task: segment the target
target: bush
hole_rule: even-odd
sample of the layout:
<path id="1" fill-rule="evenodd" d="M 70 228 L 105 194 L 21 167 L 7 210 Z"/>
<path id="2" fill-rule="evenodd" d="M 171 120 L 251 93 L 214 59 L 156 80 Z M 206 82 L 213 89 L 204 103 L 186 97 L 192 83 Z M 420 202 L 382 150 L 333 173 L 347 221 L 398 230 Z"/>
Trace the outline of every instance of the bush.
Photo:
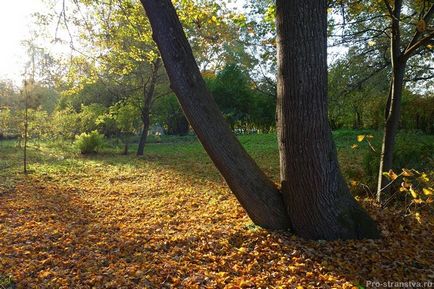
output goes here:
<path id="1" fill-rule="evenodd" d="M 393 171 L 399 171 L 403 168 L 413 169 L 425 171 L 430 171 L 434 169 L 434 144 L 432 136 L 427 135 L 403 132 L 400 132 L 396 140 L 393 156 Z M 376 185 L 378 174 L 380 157 L 378 153 L 374 153 L 370 150 L 364 155 L 363 162 L 363 167 L 366 177 L 365 181 L 368 186 L 373 187 Z M 380 151 L 380 144 L 374 146 Z"/>
<path id="2" fill-rule="evenodd" d="M 95 130 L 89 133 L 83 133 L 77 136 L 76 135 L 76 139 L 75 144 L 82 154 L 86 154 L 97 153 L 98 151 L 102 146 L 104 142 L 104 136 Z"/>

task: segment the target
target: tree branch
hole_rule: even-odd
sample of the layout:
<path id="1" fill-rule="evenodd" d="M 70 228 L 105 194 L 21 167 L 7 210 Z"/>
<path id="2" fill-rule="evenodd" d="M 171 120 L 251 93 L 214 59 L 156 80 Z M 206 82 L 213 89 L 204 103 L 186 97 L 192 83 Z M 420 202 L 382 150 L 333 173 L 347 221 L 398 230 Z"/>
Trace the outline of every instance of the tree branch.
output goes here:
<path id="1" fill-rule="evenodd" d="M 408 59 L 418 48 L 422 46 L 426 42 L 422 42 L 418 39 L 422 36 L 423 32 L 424 31 L 419 31 L 417 30 L 414 35 L 412 39 L 404 51 L 403 55 L 405 59 Z M 426 22 L 426 23 L 429 22 L 434 15 L 434 3 L 429 9 L 422 19 L 422 20 Z M 433 38 L 434 34 L 430 33 L 429 35 L 431 35 L 427 40 L 425 36 L 425 41 L 427 41 L 432 38 Z"/>
<path id="2" fill-rule="evenodd" d="M 408 46 L 405 51 L 403 55 L 404 58 L 407 59 L 418 49 L 423 46 L 428 44 L 431 43 L 434 37 L 434 32 L 428 34 L 427 35 L 419 40 L 411 46 Z"/>

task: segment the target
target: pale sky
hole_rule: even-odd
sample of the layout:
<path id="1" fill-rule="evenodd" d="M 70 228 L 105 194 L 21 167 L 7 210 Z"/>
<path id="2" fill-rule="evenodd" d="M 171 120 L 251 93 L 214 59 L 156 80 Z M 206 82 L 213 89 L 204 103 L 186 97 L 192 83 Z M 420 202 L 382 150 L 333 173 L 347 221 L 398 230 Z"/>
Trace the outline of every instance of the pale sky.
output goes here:
<path id="1" fill-rule="evenodd" d="M 0 79 L 12 79 L 17 85 L 21 82 L 25 64 L 28 60 L 24 48 L 21 44 L 21 41 L 30 38 L 30 28 L 33 18 L 32 20 L 31 14 L 42 10 L 47 7 L 43 4 L 43 0 L 13 0 L 11 1 L 1 0 L 0 13 Z M 244 0 L 230 1 L 228 6 L 233 9 L 240 9 L 245 2 Z M 328 51 L 333 53 L 335 51 Z M 65 47 L 64 49 L 69 49 Z"/>
<path id="2" fill-rule="evenodd" d="M 29 28 L 32 20 L 31 13 L 36 12 L 43 6 L 41 0 L 16 0 L 8 1 L 2 0 L 0 8 L 0 80 L 5 78 L 14 80 L 17 84 L 20 81 L 23 70 L 24 64 L 27 61 L 24 49 L 20 42 L 30 36 Z"/>
<path id="3" fill-rule="evenodd" d="M 31 14 L 42 10 L 46 7 L 43 3 L 43 0 L 11 0 L 13 1 L 0 0 L 0 74 L 0 79 L 12 79 L 17 85 L 21 82 L 25 64 L 28 60 L 26 56 L 24 47 L 20 44 L 22 40 L 29 39 L 32 20 Z M 230 5 L 233 8 L 238 8 L 242 5 L 238 2 L 245 2 L 243 1 L 233 1 Z"/>

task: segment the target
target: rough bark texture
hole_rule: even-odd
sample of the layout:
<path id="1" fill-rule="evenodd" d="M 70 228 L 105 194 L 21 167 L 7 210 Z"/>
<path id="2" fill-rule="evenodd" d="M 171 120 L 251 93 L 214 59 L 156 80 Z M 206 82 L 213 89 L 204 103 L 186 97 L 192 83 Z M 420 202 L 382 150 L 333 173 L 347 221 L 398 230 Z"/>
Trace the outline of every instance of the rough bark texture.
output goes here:
<path id="1" fill-rule="evenodd" d="M 137 156 L 143 156 L 149 128 L 150 124 L 150 116 L 149 116 L 153 99 L 155 94 L 155 89 L 158 77 L 158 73 L 160 68 L 161 63 L 161 59 L 159 57 L 153 62 L 151 74 L 149 81 L 145 84 L 143 88 L 143 92 L 144 100 L 143 105 L 141 108 L 141 118 L 143 123 L 143 127 L 139 143 L 137 152 Z"/>
<path id="2" fill-rule="evenodd" d="M 379 237 L 376 225 L 351 195 L 339 170 L 336 151 L 327 118 L 327 27 L 327 0 L 308 0 L 304 1 L 288 0 L 277 0 L 278 89 L 277 110 L 282 190 L 293 229 L 297 235 L 310 239 L 344 239 L 375 238 Z"/>
<path id="3" fill-rule="evenodd" d="M 261 227 L 276 229 L 285 229 L 289 227 L 288 217 L 283 204 L 281 195 L 275 186 L 264 174 L 243 148 L 228 126 L 212 96 L 207 89 L 199 70 L 175 10 L 170 0 L 141 0 L 151 24 L 153 32 L 153 37 L 158 46 L 171 83 L 171 87 L 177 96 L 183 110 L 190 123 L 208 154 L 252 220 Z"/>

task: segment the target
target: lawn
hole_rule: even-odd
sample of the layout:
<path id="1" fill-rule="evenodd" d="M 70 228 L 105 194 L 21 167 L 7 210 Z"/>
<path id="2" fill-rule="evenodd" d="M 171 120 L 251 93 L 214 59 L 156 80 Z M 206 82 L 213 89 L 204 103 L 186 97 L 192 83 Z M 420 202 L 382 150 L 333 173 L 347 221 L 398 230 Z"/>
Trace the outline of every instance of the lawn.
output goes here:
<path id="1" fill-rule="evenodd" d="M 0 146 L 0 288 L 80 288 L 297 288 L 364 288 L 367 281 L 426 281 L 434 279 L 434 239 L 433 235 L 434 219 L 429 207 L 423 206 L 413 214 L 406 214 L 397 206 L 381 209 L 369 198 L 369 190 L 362 186 L 364 177 L 363 160 L 369 149 L 365 142 L 357 143 L 357 134 L 374 134 L 374 146 L 379 142 L 379 134 L 374 132 L 339 131 L 334 133 L 340 160 L 348 181 L 361 203 L 377 221 L 383 235 L 382 240 L 344 241 L 305 241 L 286 232 L 270 232 L 255 226 L 245 214 L 206 154 L 194 137 L 166 138 L 147 144 L 144 157 L 138 158 L 133 154 L 122 156 L 120 147 L 109 145 L 96 155 L 85 156 L 78 154 L 70 144 L 50 143 L 33 144 L 29 150 L 30 174 L 25 177 L 21 172 L 21 152 L 13 142 L 3 142 Z M 275 135 L 247 135 L 239 137 L 241 142 L 269 176 L 278 181 L 278 156 Z M 421 142 L 434 143 L 434 136 L 416 136 L 412 139 L 421 138 Z"/>

